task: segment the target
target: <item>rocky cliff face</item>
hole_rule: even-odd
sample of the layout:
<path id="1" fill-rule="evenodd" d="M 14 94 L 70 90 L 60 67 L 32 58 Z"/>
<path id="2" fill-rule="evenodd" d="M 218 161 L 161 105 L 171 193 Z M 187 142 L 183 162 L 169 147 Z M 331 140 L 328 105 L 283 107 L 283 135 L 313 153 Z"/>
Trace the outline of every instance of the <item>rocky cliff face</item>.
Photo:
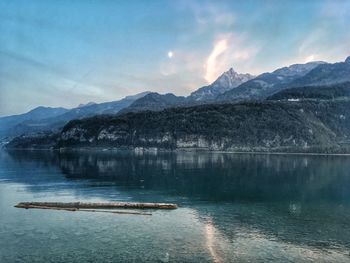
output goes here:
<path id="1" fill-rule="evenodd" d="M 191 93 L 191 95 L 187 99 L 197 101 L 202 101 L 211 100 L 217 97 L 218 95 L 237 87 L 242 84 L 249 80 L 254 78 L 254 76 L 249 74 L 240 74 L 234 71 L 232 67 L 229 70 L 225 72 L 216 80 L 210 85 L 201 88 Z"/>
<path id="2" fill-rule="evenodd" d="M 286 151 L 311 152 L 329 149 L 333 151 L 339 151 L 343 143 L 347 141 L 350 135 L 350 102 L 346 101 L 334 102 L 317 102 L 313 101 L 293 102 L 275 102 L 271 101 L 262 103 L 250 103 L 219 105 L 210 105 L 187 108 L 170 109 L 158 112 L 148 112 L 132 113 L 120 116 L 98 117 L 70 122 L 62 131 L 57 147 L 61 148 L 68 147 L 105 147 L 143 149 L 199 149 L 229 151 Z"/>

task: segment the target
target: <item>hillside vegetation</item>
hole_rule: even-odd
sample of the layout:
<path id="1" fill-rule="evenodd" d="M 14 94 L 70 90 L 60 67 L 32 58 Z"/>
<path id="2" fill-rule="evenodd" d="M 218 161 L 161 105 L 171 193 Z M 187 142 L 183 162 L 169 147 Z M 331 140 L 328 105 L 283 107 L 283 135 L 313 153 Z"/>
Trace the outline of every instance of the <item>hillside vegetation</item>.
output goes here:
<path id="1" fill-rule="evenodd" d="M 275 100 L 308 99 L 315 99 L 328 100 L 346 98 L 350 97 L 350 82 L 345 82 L 343 83 L 325 86 L 311 86 L 292 88 L 281 91 L 273 95 L 268 98 L 270 100 Z"/>
<path id="2" fill-rule="evenodd" d="M 206 105 L 187 108 L 174 108 L 156 112 L 150 111 L 135 113 L 130 113 L 119 116 L 98 116 L 91 118 L 71 121 L 63 128 L 58 140 L 52 144 L 55 148 L 90 147 L 134 148 L 185 149 L 198 149 L 232 151 L 272 151 L 307 152 L 345 152 L 347 141 L 350 135 L 350 101 L 314 101 L 292 102 L 266 101 L 267 102 L 212 105 Z M 28 139 L 13 141 L 6 147 L 13 148 L 28 148 Z M 46 136 L 42 145 L 50 145 Z M 40 145 L 36 137 L 35 148 Z"/>

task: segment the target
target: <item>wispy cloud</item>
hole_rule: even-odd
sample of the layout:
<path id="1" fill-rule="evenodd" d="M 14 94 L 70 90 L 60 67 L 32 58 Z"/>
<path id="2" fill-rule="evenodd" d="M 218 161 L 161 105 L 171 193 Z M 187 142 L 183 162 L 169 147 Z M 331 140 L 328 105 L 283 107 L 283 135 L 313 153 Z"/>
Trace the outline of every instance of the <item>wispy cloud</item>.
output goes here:
<path id="1" fill-rule="evenodd" d="M 325 1 L 321 10 L 321 15 L 326 18 L 334 18 L 338 20 L 347 20 L 349 15 L 350 9 L 350 3 L 349 1 L 341 0 L 328 0 L 326 1 Z"/>
<path id="2" fill-rule="evenodd" d="M 200 29 L 207 29 L 208 26 L 219 27 L 230 27 L 234 24 L 235 20 L 235 16 L 232 12 L 228 12 L 221 7 L 221 9 L 219 6 L 208 3 L 205 3 L 201 2 L 200 4 L 196 3 L 192 3 L 191 7 L 193 11 L 195 18 L 196 22 L 201 26 Z"/>
<path id="3" fill-rule="evenodd" d="M 317 55 L 312 54 L 310 55 L 305 57 L 303 62 L 306 63 L 311 62 L 317 60 Z"/>
<path id="4" fill-rule="evenodd" d="M 221 69 L 218 65 L 220 63 L 219 59 L 222 54 L 227 50 L 228 46 L 227 39 L 221 39 L 215 43 L 213 48 L 211 52 L 206 61 L 205 67 L 206 69 L 204 78 L 205 78 L 208 83 L 214 81 L 218 74 L 218 71 L 222 70 Z"/>
<path id="5" fill-rule="evenodd" d="M 170 59 L 165 57 L 160 64 L 160 72 L 161 76 L 158 78 L 170 80 L 176 78 L 178 83 L 182 83 L 183 87 L 187 87 L 187 89 L 180 93 L 185 95 L 187 90 L 187 92 L 206 84 L 211 83 L 220 75 L 225 71 L 232 67 L 241 72 L 245 72 L 249 71 L 249 66 L 253 63 L 254 57 L 259 50 L 259 47 L 250 43 L 247 39 L 240 35 L 228 34 L 214 34 L 211 48 L 210 49 L 198 51 L 181 49 L 174 50 L 174 56 Z"/>
<path id="6" fill-rule="evenodd" d="M 294 58 L 294 60 L 299 60 L 299 62 L 306 62 L 318 60 L 324 60 L 330 62 L 342 61 L 350 52 L 350 34 L 344 34 L 342 28 L 346 30 L 350 25 L 348 15 L 350 12 L 350 2 L 337 0 L 328 0 L 323 3 L 320 9 L 320 11 L 313 27 L 308 30 L 304 38 L 302 38 L 298 46 L 296 46 L 297 50 L 297 54 Z M 344 41 L 338 41 L 341 37 Z"/>
<path id="7" fill-rule="evenodd" d="M 341 61 L 350 53 L 350 48 L 348 43 L 350 43 L 350 35 L 344 37 L 346 41 L 338 43 L 335 39 L 330 41 L 328 29 L 319 29 L 312 32 L 300 42 L 299 48 L 297 49 L 297 53 L 291 59 L 294 63 L 298 63 L 322 60 L 330 62 L 334 62 Z M 288 61 L 283 62 L 288 64 Z"/>
<path id="8" fill-rule="evenodd" d="M 251 72 L 251 66 L 254 62 L 254 57 L 260 49 L 258 44 L 253 41 L 255 38 L 239 30 L 238 21 L 239 14 L 236 14 L 232 8 L 228 8 L 227 3 L 223 2 L 210 2 L 202 1 L 198 2 L 194 1 L 190 6 L 193 11 L 194 16 L 197 23 L 197 32 L 211 33 L 212 45 L 203 55 L 206 57 L 200 61 L 204 61 L 202 68 L 202 75 L 206 83 L 210 83 L 216 79 L 222 73 L 232 67 L 236 70 L 242 72 Z"/>
<path id="9" fill-rule="evenodd" d="M 242 36 L 237 35 L 231 33 L 219 37 L 214 43 L 213 48 L 207 58 L 204 66 L 205 68 L 205 73 L 204 77 L 207 82 L 210 83 L 216 79 L 221 73 L 227 70 L 231 67 L 233 67 L 238 71 L 243 70 L 244 72 L 248 68 L 244 65 L 249 65 L 253 60 L 255 56 L 259 50 L 258 46 L 251 44 Z"/>

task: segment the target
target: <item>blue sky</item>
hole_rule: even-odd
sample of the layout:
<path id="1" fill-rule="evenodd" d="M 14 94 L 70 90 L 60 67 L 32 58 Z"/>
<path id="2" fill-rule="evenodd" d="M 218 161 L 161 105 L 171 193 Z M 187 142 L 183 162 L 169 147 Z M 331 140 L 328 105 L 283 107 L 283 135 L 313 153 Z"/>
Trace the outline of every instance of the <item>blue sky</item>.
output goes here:
<path id="1" fill-rule="evenodd" d="M 0 116 L 25 112 L 39 105 L 71 107 L 90 101 L 100 102 L 116 100 L 126 96 L 147 90 L 163 93 L 171 92 L 180 95 L 187 95 L 192 91 L 211 82 L 223 72 L 232 67 L 239 72 L 257 74 L 275 69 L 282 66 L 316 60 L 323 60 L 331 62 L 342 61 L 350 54 L 350 1 L 342 0 L 316 1 L 280 0 L 211 1 L 121 0 L 0 0 Z"/>

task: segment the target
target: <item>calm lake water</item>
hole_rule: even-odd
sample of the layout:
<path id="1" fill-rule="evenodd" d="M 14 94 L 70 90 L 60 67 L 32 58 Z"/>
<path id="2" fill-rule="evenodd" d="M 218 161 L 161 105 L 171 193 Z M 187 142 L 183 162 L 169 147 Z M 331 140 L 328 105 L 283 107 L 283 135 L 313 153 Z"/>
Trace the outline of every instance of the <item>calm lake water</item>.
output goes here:
<path id="1" fill-rule="evenodd" d="M 173 153 L 143 154 L 100 152 L 88 152 L 57 154 L 45 152 L 0 152 L 0 262 L 242 262 L 350 262 L 350 156 L 300 156 L 200 153 Z M 179 204 L 179 209 L 170 211 L 151 211 L 152 216 L 40 210 L 13 208 L 15 204 L 22 201 L 45 201 L 134 201 L 171 202 Z"/>

